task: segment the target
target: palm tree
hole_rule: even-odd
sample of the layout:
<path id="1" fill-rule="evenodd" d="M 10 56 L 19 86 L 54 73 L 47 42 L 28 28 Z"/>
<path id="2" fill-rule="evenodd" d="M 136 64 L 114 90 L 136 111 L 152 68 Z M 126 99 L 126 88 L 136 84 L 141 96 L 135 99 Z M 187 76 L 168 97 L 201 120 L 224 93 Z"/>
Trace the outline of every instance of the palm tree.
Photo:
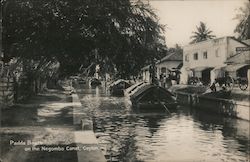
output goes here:
<path id="1" fill-rule="evenodd" d="M 238 19 L 239 21 L 239 22 L 236 27 L 234 31 L 234 32 L 239 34 L 238 40 L 239 39 L 241 40 L 250 39 L 250 28 L 249 30 L 250 26 L 250 1 L 245 3 L 245 7 L 243 8 L 239 8 L 239 12 L 234 19 Z"/>
<path id="2" fill-rule="evenodd" d="M 199 42 L 204 41 L 210 39 L 216 38 L 215 37 L 215 35 L 210 34 L 213 32 L 208 28 L 207 28 L 206 24 L 202 22 L 200 22 L 200 26 L 196 26 L 197 31 L 193 32 L 192 31 L 193 35 L 190 38 L 193 40 L 189 43 L 192 43 L 190 44 Z"/>

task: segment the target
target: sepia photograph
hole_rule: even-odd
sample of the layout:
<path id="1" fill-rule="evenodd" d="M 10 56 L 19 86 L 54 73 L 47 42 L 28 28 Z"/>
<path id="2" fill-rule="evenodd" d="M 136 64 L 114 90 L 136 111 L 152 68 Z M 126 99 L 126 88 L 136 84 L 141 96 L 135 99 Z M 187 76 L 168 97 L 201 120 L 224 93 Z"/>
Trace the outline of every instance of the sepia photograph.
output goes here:
<path id="1" fill-rule="evenodd" d="M 0 21 L 0 162 L 250 162 L 250 0 L 1 0 Z"/>

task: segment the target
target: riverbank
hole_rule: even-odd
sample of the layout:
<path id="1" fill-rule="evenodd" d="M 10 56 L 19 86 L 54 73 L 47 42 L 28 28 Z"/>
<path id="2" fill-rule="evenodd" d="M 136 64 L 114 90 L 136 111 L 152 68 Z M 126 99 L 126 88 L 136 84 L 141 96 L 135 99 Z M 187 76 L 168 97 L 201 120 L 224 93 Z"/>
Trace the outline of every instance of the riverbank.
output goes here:
<path id="1" fill-rule="evenodd" d="M 203 86 L 181 85 L 176 85 L 169 88 L 170 91 L 176 94 L 177 98 L 177 99 L 181 104 L 188 105 L 208 111 L 214 112 L 217 113 L 224 115 L 238 118 L 250 121 L 249 112 L 249 106 L 250 98 L 249 91 L 242 91 L 237 89 L 233 89 L 231 92 L 227 91 L 227 92 L 220 90 L 216 92 L 212 92 L 208 87 Z"/>
<path id="2" fill-rule="evenodd" d="M 83 148 L 83 150 L 77 152 L 78 161 L 80 162 L 85 161 L 106 162 L 106 160 L 98 144 L 98 142 L 93 130 L 93 125 L 92 118 L 89 117 L 81 103 L 75 89 L 73 87 L 67 86 L 62 87 L 67 90 L 71 95 L 72 96 L 73 112 L 73 124 L 77 126 L 76 130 L 74 133 L 74 137 L 77 149 L 78 148 Z"/>
<path id="3" fill-rule="evenodd" d="M 64 162 L 73 161 L 71 162 L 83 161 L 80 159 L 84 159 L 88 161 L 106 161 L 99 148 L 95 137 L 93 131 L 82 131 L 80 124 L 75 122 L 74 116 L 76 109 L 80 107 L 79 103 L 74 102 L 69 90 L 66 88 L 65 90 L 53 89 L 49 89 L 44 92 L 32 97 L 27 101 L 21 104 L 14 105 L 2 110 L 1 113 L 0 150 L 1 155 L 0 159 L 5 162 L 10 162 L 14 161 L 23 162 L 32 162 L 43 161 L 52 162 L 57 161 Z M 97 157 L 100 153 L 100 158 Z"/>

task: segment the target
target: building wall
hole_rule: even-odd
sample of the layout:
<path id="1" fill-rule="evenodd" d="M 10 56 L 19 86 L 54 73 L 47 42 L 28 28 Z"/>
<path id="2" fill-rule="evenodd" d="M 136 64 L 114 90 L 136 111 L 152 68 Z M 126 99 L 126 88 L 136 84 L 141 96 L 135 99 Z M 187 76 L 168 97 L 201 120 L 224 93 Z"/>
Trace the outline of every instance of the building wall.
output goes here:
<path id="1" fill-rule="evenodd" d="M 236 47 L 243 47 L 247 46 L 229 37 L 221 37 L 223 38 L 219 38 L 205 41 L 194 44 L 191 44 L 183 47 L 183 67 L 182 71 L 186 71 L 188 74 L 188 70 L 191 69 L 199 67 L 221 67 L 226 66 L 225 61 L 230 57 L 236 54 Z M 188 75 L 186 74 L 182 74 L 184 79 L 181 79 L 182 83 L 187 83 L 187 81 L 188 77 L 183 75 Z M 194 54 L 196 53 L 198 54 L 198 58 L 196 61 L 194 58 Z M 207 51 L 207 58 L 204 58 L 203 53 Z M 215 77 L 211 76 L 211 80 L 213 81 Z"/>
<path id="2" fill-rule="evenodd" d="M 227 40 L 224 38 L 220 38 L 222 39 L 211 40 L 198 43 L 190 45 L 185 46 L 183 50 L 183 66 L 192 69 L 192 68 L 208 66 L 208 67 L 212 67 L 224 65 L 224 61 L 226 60 L 227 56 Z M 196 60 L 194 60 L 194 54 L 197 53 L 198 53 L 198 59 Z M 205 52 L 207 52 L 207 57 L 206 60 L 203 56 L 204 51 Z"/>
<path id="3" fill-rule="evenodd" d="M 142 77 L 143 81 L 149 82 L 150 80 L 150 74 L 148 69 L 144 70 L 142 72 Z"/>
<path id="4" fill-rule="evenodd" d="M 247 46 L 237 41 L 232 39 L 228 39 L 228 58 L 236 54 L 237 54 L 236 49 L 236 47 L 245 47 Z"/>

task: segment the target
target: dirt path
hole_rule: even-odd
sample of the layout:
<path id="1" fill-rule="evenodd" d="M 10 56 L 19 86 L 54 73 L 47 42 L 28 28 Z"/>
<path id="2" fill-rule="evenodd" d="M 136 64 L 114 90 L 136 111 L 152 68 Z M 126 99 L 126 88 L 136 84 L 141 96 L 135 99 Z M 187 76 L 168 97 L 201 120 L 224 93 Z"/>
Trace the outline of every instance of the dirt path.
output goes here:
<path id="1" fill-rule="evenodd" d="M 0 137 L 1 159 L 5 162 L 28 162 L 37 161 L 56 162 L 77 161 L 77 151 L 59 151 L 61 150 L 51 151 L 57 147 L 65 148 L 69 146 L 75 146 L 74 141 L 74 133 L 75 127 L 73 124 L 73 113 L 71 96 L 66 91 L 52 90 L 47 90 L 49 91 L 31 98 L 28 102 L 16 105 L 7 109 L 2 110 L 1 119 Z M 36 146 L 36 149 L 30 150 L 32 146 Z"/>

